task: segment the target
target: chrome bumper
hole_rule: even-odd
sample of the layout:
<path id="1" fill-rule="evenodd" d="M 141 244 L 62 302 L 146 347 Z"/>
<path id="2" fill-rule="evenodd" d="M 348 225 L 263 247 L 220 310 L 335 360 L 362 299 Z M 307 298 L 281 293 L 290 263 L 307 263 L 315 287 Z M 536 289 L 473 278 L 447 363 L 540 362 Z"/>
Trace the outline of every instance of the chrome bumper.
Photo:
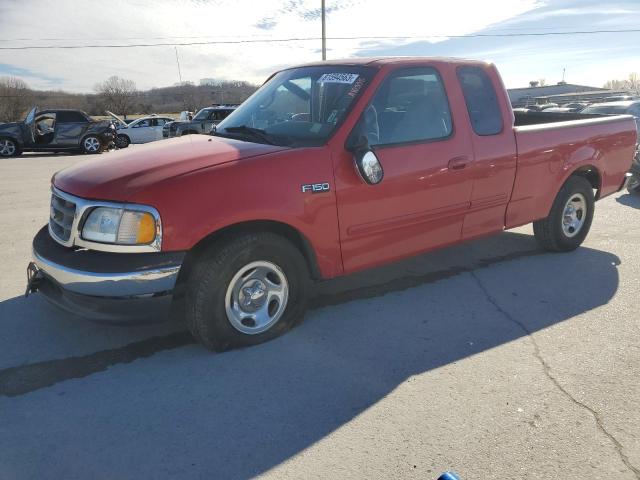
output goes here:
<path id="1" fill-rule="evenodd" d="M 61 288 L 77 294 L 103 297 L 131 297 L 153 295 L 172 291 L 175 285 L 181 264 L 161 267 L 152 267 L 146 270 L 142 270 L 126 272 L 94 272 L 75 269 L 56 263 L 42 256 L 33 248 L 33 263 L 37 269 L 57 283 Z"/>
<path id="2" fill-rule="evenodd" d="M 28 281 L 27 294 L 38 291 L 49 301 L 59 307 L 84 317 L 95 320 L 121 323 L 148 319 L 165 320 L 172 305 L 173 293 L 184 256 L 184 252 L 129 253 L 125 254 L 92 251 L 81 249 L 75 250 L 61 246 L 51 238 L 45 225 L 33 240 L 33 259 L 28 268 Z"/>

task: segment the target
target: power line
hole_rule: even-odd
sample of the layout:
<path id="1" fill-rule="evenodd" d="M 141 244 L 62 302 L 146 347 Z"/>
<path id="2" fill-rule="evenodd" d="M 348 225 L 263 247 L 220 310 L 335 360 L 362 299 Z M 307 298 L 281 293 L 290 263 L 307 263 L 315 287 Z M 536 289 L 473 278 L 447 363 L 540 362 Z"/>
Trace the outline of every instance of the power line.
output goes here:
<path id="1" fill-rule="evenodd" d="M 150 43 L 122 44 L 115 44 L 65 45 L 43 45 L 21 46 L 1 46 L 0 50 L 39 50 L 62 49 L 84 49 L 107 48 L 141 48 L 145 47 L 182 46 L 220 45 L 237 44 L 280 43 L 311 41 L 319 41 L 322 37 L 291 37 L 293 38 L 225 40 L 190 42 Z M 327 40 L 345 41 L 354 40 L 425 40 L 437 38 L 445 39 L 450 38 L 459 38 L 506 37 L 528 37 L 584 35 L 597 34 L 640 33 L 640 29 L 623 29 L 619 30 L 591 30 L 556 32 L 533 32 L 511 33 L 484 33 L 461 35 L 432 35 L 410 36 L 360 36 L 338 37 L 328 37 Z"/>
<path id="2" fill-rule="evenodd" d="M 269 35 L 181 35 L 179 36 L 147 36 L 125 37 L 55 37 L 49 38 L 45 37 L 37 38 L 0 38 L 0 42 L 35 41 L 72 41 L 89 40 L 93 41 L 122 40 L 163 40 L 186 39 L 204 39 L 247 38 L 251 39 L 257 37 L 264 37 L 269 40 Z M 495 29 L 495 34 L 502 31 L 525 30 L 532 27 L 501 27 Z M 564 26 L 551 26 L 547 27 L 536 27 L 536 30 L 570 29 L 576 27 Z M 365 37 L 369 39 L 374 37 Z M 446 37 L 446 35 L 441 36 Z"/>

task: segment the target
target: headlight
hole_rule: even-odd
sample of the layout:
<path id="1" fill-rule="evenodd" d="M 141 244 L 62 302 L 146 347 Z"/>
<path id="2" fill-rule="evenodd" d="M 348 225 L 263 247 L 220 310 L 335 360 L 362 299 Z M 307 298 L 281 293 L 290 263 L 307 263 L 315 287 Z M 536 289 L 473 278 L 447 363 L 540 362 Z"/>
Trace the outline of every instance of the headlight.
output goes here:
<path id="1" fill-rule="evenodd" d="M 154 217 L 151 213 L 137 210 L 130 210 L 119 208 L 99 207 L 92 210 L 84 223 L 81 236 L 85 240 L 106 243 L 126 245 L 143 245 L 153 243 L 158 233 L 158 226 Z"/>

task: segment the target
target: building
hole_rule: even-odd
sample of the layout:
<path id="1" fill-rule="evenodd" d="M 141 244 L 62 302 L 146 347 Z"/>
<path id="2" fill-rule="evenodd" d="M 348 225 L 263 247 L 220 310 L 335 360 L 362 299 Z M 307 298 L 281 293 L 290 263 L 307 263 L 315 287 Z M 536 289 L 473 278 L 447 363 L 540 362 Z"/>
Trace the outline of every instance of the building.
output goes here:
<path id="1" fill-rule="evenodd" d="M 520 88 L 508 89 L 508 94 L 513 107 L 523 107 L 529 105 L 542 104 L 551 102 L 561 104 L 571 102 L 585 101 L 591 103 L 597 102 L 608 96 L 625 93 L 602 88 L 560 82 L 554 85 L 537 86 L 537 82 L 531 82 L 530 87 Z"/>

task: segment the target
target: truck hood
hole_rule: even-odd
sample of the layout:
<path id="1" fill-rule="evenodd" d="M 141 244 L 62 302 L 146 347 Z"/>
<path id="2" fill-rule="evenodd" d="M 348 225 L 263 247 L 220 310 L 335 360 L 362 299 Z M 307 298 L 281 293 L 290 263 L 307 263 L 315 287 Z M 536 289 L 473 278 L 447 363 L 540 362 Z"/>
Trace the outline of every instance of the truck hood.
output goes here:
<path id="1" fill-rule="evenodd" d="M 286 147 L 259 144 L 224 138 L 201 135 L 191 135 L 184 137 L 159 141 L 148 144 L 104 154 L 97 158 L 80 162 L 55 174 L 52 180 L 55 187 L 65 192 L 87 199 L 126 202 L 138 191 L 152 186 L 170 178 L 182 175 L 201 169 L 286 149 Z"/>

